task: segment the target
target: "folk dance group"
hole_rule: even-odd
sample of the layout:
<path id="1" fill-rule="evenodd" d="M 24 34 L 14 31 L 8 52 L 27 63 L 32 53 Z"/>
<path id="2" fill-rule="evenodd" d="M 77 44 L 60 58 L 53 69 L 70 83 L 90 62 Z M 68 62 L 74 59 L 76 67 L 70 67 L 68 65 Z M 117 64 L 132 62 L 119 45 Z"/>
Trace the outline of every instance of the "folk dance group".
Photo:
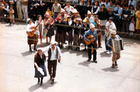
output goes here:
<path id="1" fill-rule="evenodd" d="M 51 82 L 52 84 L 54 83 L 54 79 L 56 75 L 57 60 L 59 63 L 61 60 L 61 53 L 60 48 L 63 48 L 63 45 L 65 41 L 65 37 L 67 38 L 68 42 L 68 47 L 69 49 L 72 48 L 72 42 L 75 46 L 76 44 L 76 50 L 80 50 L 80 45 L 81 39 L 80 39 L 81 37 L 83 42 L 84 40 L 85 48 L 86 50 L 86 44 L 88 47 L 88 61 L 92 60 L 91 59 L 91 55 L 93 55 L 93 62 L 97 63 L 97 50 L 96 52 L 97 45 L 97 41 L 102 39 L 100 37 L 101 35 L 98 29 L 95 29 L 95 25 L 90 21 L 87 25 L 88 18 L 83 20 L 83 25 L 81 26 L 80 24 L 80 20 L 78 17 L 75 21 L 75 23 L 72 21 L 70 16 L 67 16 L 67 21 L 65 22 L 62 21 L 62 17 L 57 17 L 57 24 L 66 24 L 70 26 L 66 28 L 66 31 L 63 31 L 64 27 L 61 25 L 56 25 L 57 30 L 56 33 L 55 39 L 58 43 L 58 47 L 56 44 L 56 42 L 52 41 L 51 43 L 51 38 L 54 34 L 54 30 L 53 25 L 54 21 L 47 13 L 43 16 L 45 16 L 44 23 L 41 16 L 38 16 L 38 19 L 35 24 L 33 23 L 31 19 L 28 19 L 27 22 L 27 28 L 28 40 L 29 50 L 32 51 L 31 44 L 34 44 L 34 50 L 38 51 L 37 52 L 34 57 L 35 75 L 36 78 L 38 78 L 38 84 L 39 82 L 41 86 L 43 82 L 43 77 L 47 76 L 47 73 L 46 68 L 44 62 L 45 64 L 46 57 L 48 57 L 48 70 L 50 77 Z M 120 57 L 120 51 L 114 52 L 112 42 L 113 39 L 120 39 L 119 35 L 116 35 L 116 27 L 112 20 L 114 19 L 111 16 L 106 24 L 105 35 L 105 39 L 106 51 L 104 51 L 108 54 L 111 53 L 111 49 L 113 53 L 112 58 L 112 68 L 116 68 L 114 67 L 117 66 L 117 61 Z M 43 50 L 41 48 L 37 49 L 36 50 L 37 41 L 38 43 L 38 38 L 40 38 L 41 42 L 41 46 L 43 46 L 42 43 L 42 35 L 44 31 L 44 29 L 48 29 L 46 30 L 47 34 L 45 35 L 47 44 L 48 42 L 48 36 L 50 45 L 48 46 Z M 97 26 L 101 26 L 100 19 L 99 21 L 98 16 L 95 17 L 96 25 Z M 101 47 L 101 41 L 98 42 L 98 47 Z M 85 31 L 80 31 L 80 27 L 81 27 L 86 27 L 82 29 Z M 72 24 L 74 27 L 73 29 L 71 26 Z M 43 54 L 46 52 L 48 54 Z M 87 27 L 90 27 L 88 30 Z M 40 81 L 40 77 L 41 79 L 41 84 Z M 41 26 L 44 25 L 46 26 Z M 66 37 L 65 35 L 66 33 Z"/>

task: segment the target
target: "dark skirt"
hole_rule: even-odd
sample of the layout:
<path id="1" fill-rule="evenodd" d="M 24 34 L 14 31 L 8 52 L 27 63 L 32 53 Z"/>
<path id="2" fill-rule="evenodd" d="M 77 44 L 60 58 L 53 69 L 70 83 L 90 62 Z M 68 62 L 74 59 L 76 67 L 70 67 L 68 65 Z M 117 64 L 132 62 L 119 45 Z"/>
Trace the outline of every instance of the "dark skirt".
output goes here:
<path id="1" fill-rule="evenodd" d="M 66 40 L 70 43 L 72 43 L 73 39 L 72 34 L 72 30 L 71 30 L 68 32 L 69 36 L 66 35 Z"/>
<path id="2" fill-rule="evenodd" d="M 65 42 L 64 37 L 65 32 L 64 34 L 64 32 L 60 33 L 57 32 L 55 36 L 55 41 L 59 43 L 62 42 L 60 43 L 64 43 Z"/>
<path id="3" fill-rule="evenodd" d="M 48 33 L 47 33 L 46 37 L 52 37 L 54 34 L 54 29 L 52 28 L 50 29 L 48 29 Z"/>
<path id="4" fill-rule="evenodd" d="M 38 40 L 37 37 L 38 39 L 38 35 L 36 34 L 35 33 L 33 37 L 29 37 L 28 35 L 28 44 L 37 44 Z"/>
<path id="5" fill-rule="evenodd" d="M 44 75 L 43 75 L 39 72 L 35 66 L 34 65 L 35 69 L 35 76 L 34 77 L 36 78 L 43 77 L 47 76 L 47 73 L 45 65 L 39 65 L 39 67 L 43 69 Z"/>

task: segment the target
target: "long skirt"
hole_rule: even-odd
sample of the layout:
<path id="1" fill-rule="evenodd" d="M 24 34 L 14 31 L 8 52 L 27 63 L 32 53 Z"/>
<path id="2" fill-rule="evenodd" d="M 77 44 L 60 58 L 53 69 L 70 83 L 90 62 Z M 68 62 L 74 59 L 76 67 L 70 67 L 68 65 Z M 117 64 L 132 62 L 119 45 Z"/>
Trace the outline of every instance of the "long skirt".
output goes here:
<path id="1" fill-rule="evenodd" d="M 46 37 L 50 37 L 54 35 L 54 29 L 52 28 L 50 29 L 48 29 L 48 31 L 46 35 Z"/>
<path id="2" fill-rule="evenodd" d="M 62 42 L 60 43 L 64 43 L 64 32 L 60 33 L 56 32 L 55 41 L 59 43 Z"/>
<path id="3" fill-rule="evenodd" d="M 35 33 L 33 37 L 29 37 L 28 35 L 28 44 L 37 44 L 38 40 L 37 37 L 39 36 L 36 34 Z"/>
<path id="4" fill-rule="evenodd" d="M 47 73 L 45 65 L 39 65 L 39 67 L 43 69 L 44 75 L 43 75 L 39 72 L 35 66 L 34 65 L 35 69 L 35 73 L 34 77 L 36 78 L 43 77 L 47 76 Z"/>

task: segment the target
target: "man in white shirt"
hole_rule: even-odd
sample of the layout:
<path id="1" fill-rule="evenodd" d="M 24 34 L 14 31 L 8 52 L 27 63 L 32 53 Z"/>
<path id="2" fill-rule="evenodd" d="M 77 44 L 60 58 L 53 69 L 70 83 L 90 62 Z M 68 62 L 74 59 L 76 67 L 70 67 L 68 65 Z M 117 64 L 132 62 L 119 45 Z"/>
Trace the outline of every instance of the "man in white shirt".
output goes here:
<path id="1" fill-rule="evenodd" d="M 50 77 L 51 83 L 53 84 L 54 83 L 54 79 L 56 75 L 57 59 L 59 63 L 61 60 L 61 52 L 59 47 L 57 45 L 56 47 L 56 42 L 55 41 L 50 44 L 52 45 L 47 46 L 43 51 L 43 52 L 47 52 L 46 55 L 47 57 L 48 55 L 48 69 Z"/>
<path id="2" fill-rule="evenodd" d="M 106 24 L 105 37 L 105 45 L 106 49 L 105 53 L 108 54 L 112 53 L 111 52 L 111 48 L 107 46 L 107 41 L 111 36 L 111 32 L 113 31 L 114 32 L 115 31 L 116 33 L 116 27 L 113 21 L 113 17 L 110 17 L 108 22 Z"/>

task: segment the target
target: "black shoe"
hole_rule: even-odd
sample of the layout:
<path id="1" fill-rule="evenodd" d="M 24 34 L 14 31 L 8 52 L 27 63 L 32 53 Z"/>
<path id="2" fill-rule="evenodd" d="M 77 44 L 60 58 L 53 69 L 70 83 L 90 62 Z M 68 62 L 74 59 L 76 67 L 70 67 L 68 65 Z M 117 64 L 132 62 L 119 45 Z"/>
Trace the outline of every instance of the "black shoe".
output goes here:
<path id="1" fill-rule="evenodd" d="M 77 50 L 80 51 L 80 48 L 78 47 L 77 46 Z"/>
<path id="2" fill-rule="evenodd" d="M 77 46 L 76 49 L 74 50 L 77 50 Z"/>
<path id="3" fill-rule="evenodd" d="M 50 77 L 50 80 L 52 80 L 52 74 Z"/>
<path id="4" fill-rule="evenodd" d="M 96 59 L 95 61 L 94 59 L 93 62 L 97 63 Z"/>
<path id="5" fill-rule="evenodd" d="M 100 45 L 98 48 L 102 48 Z"/>
<path id="6" fill-rule="evenodd" d="M 92 60 L 90 59 L 86 60 L 88 61 Z"/>
<path id="7" fill-rule="evenodd" d="M 30 52 L 32 52 L 32 49 L 29 49 Z"/>
<path id="8" fill-rule="evenodd" d="M 72 46 L 70 46 L 70 49 L 72 49 Z"/>
<path id="9" fill-rule="evenodd" d="M 118 66 L 117 61 L 115 61 L 115 66 Z"/>
<path id="10" fill-rule="evenodd" d="M 82 51 L 86 51 L 86 47 L 85 49 Z"/>
<path id="11" fill-rule="evenodd" d="M 43 82 L 43 80 L 41 80 L 40 86 L 42 86 Z"/>
<path id="12" fill-rule="evenodd" d="M 68 49 L 70 49 L 70 46 L 68 46 Z"/>
<path id="13" fill-rule="evenodd" d="M 115 64 L 112 64 L 112 68 L 115 68 Z"/>
<path id="14" fill-rule="evenodd" d="M 38 78 L 38 85 L 40 82 L 40 78 Z"/>
<path id="15" fill-rule="evenodd" d="M 52 78 L 51 83 L 52 85 L 54 82 L 54 78 Z"/>
<path id="16" fill-rule="evenodd" d="M 35 51 L 38 51 L 36 50 L 38 49 L 34 48 Z"/>
<path id="17" fill-rule="evenodd" d="M 59 46 L 62 48 L 60 49 L 63 49 L 63 45 Z"/>

